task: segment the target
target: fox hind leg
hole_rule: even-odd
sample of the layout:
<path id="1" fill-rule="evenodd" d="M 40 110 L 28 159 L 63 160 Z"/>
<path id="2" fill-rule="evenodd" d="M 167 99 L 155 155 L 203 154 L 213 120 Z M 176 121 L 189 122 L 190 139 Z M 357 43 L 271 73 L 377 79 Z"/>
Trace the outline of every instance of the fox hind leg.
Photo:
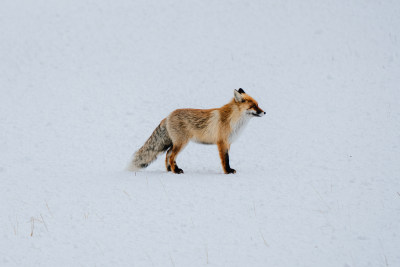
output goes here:
<path id="1" fill-rule="evenodd" d="M 172 145 L 168 150 L 166 154 L 166 157 L 165 164 L 167 172 L 171 171 L 171 166 L 169 162 L 170 157 L 172 152 Z"/>
<path id="2" fill-rule="evenodd" d="M 187 142 L 179 144 L 173 144 L 171 154 L 169 158 L 169 164 L 172 172 L 178 174 L 184 173 L 183 170 L 178 167 L 175 160 L 179 152 L 183 149 Z M 167 168 L 168 170 L 168 167 Z"/>
<path id="3" fill-rule="evenodd" d="M 172 151 L 172 145 L 167 152 L 166 155 L 165 164 L 167 172 L 168 172 L 172 171 L 170 163 L 170 159 Z M 177 168 L 183 172 L 177 165 L 175 160 L 174 159 L 174 163 L 176 167 Z"/>

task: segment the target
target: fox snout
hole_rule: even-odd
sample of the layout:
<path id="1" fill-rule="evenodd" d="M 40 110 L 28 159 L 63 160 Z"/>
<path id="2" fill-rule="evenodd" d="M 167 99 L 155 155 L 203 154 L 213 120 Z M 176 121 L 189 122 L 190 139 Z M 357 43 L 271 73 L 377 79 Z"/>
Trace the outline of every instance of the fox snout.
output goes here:
<path id="1" fill-rule="evenodd" d="M 260 116 L 260 117 L 265 115 L 267 113 L 265 112 L 260 108 L 257 106 L 256 111 L 258 116 Z"/>
<path id="2" fill-rule="evenodd" d="M 252 109 L 251 110 L 251 114 L 256 117 L 261 117 L 265 115 L 267 113 L 265 112 L 260 108 L 257 106 L 256 106 Z"/>
<path id="3" fill-rule="evenodd" d="M 258 111 L 255 113 L 252 114 L 257 117 L 261 117 L 265 115 L 267 113 L 263 111 Z"/>

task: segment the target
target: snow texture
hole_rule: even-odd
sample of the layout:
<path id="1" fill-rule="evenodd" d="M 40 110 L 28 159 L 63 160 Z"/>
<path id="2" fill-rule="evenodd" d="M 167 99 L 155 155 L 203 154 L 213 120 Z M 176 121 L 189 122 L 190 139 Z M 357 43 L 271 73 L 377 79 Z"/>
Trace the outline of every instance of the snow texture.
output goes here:
<path id="1" fill-rule="evenodd" d="M 0 7 L 0 266 L 322 266 L 329 267 L 400 266 L 400 2 L 392 0 L 318 1 L 244 1 L 60 0 L 54 1 L 2 0 Z M 142 172 L 132 173 L 123 170 L 132 154 L 141 146 L 164 117 L 177 108 L 217 108 L 228 102 L 239 86 L 256 99 L 268 115 L 253 119 L 230 149 L 231 167 L 238 171 L 235 175 L 224 175 L 216 147 L 190 143 L 176 160 L 186 174 L 176 175 L 165 172 L 163 156 Z"/>

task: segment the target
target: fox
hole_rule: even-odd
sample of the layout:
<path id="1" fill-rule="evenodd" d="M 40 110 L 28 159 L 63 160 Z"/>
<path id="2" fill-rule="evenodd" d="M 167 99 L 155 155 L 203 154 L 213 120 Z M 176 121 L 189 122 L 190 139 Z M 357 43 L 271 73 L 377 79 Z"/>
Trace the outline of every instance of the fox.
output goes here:
<path id="1" fill-rule="evenodd" d="M 238 90 L 234 89 L 234 97 L 230 102 L 220 108 L 204 109 L 177 109 L 164 118 L 156 128 L 141 148 L 135 152 L 127 168 L 130 171 L 136 171 L 145 168 L 153 162 L 158 156 L 166 151 L 165 165 L 167 172 L 178 174 L 185 173 L 182 169 L 178 167 L 176 160 L 177 156 L 190 141 L 203 144 L 216 144 L 218 148 L 220 158 L 223 170 L 225 174 L 233 174 L 237 171 L 229 166 L 229 152 L 231 144 L 234 142 L 252 117 L 263 117 L 266 113 L 259 106 L 257 101 L 246 93 L 241 87 Z"/>

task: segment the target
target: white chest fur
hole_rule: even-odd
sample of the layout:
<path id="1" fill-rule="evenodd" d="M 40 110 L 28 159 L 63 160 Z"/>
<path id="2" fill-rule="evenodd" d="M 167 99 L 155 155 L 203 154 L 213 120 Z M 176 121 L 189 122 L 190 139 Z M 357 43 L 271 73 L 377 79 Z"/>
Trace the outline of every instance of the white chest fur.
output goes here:
<path id="1" fill-rule="evenodd" d="M 250 120 L 251 116 L 246 115 L 248 114 L 243 114 L 240 118 L 240 119 L 233 123 L 231 123 L 231 129 L 232 129 L 231 133 L 229 137 L 229 143 L 232 144 L 239 136 L 242 132 L 243 130 Z"/>

